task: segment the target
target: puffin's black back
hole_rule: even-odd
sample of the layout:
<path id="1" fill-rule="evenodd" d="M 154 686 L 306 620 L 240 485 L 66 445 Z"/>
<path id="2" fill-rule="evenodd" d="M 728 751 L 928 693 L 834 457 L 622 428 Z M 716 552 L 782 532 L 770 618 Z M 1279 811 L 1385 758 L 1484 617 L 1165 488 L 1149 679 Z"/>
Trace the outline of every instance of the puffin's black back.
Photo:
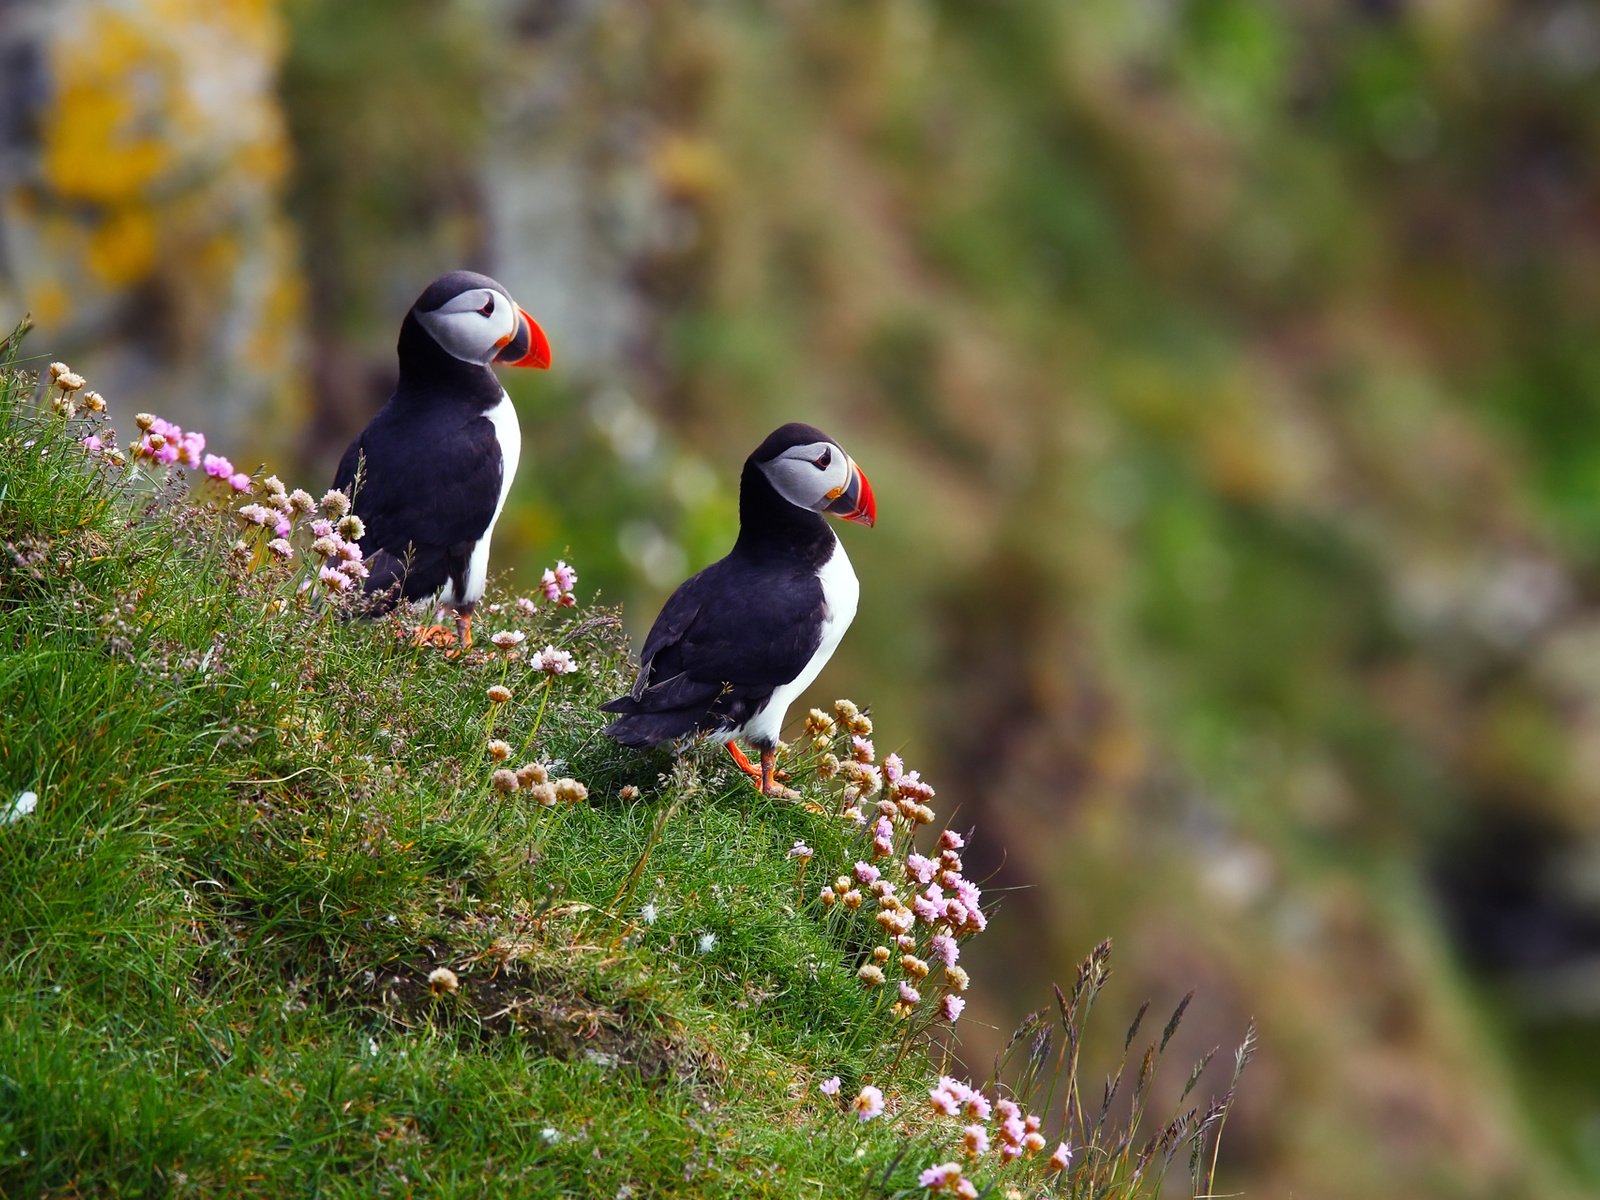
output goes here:
<path id="1" fill-rule="evenodd" d="M 392 397 L 347 449 L 336 472 L 334 486 L 353 495 L 353 509 L 367 528 L 361 543 L 370 573 L 364 588 L 375 599 L 374 612 L 388 611 L 399 596 L 411 601 L 432 595 L 453 579 L 461 596 L 470 551 L 492 522 L 501 488 L 503 462 L 493 423 L 484 415 L 502 400 L 504 392 L 490 367 L 460 360 L 441 348 L 417 318 L 417 312 L 430 312 L 466 290 L 487 287 L 503 293 L 499 284 L 487 276 L 465 270 L 449 272 L 429 284 L 406 314 L 398 339 L 399 381 Z"/>
<path id="2" fill-rule="evenodd" d="M 832 439 L 812 426 L 796 423 L 777 429 L 745 460 L 740 487 L 740 533 L 730 554 L 687 580 L 672 594 L 655 621 L 641 651 L 639 675 L 630 694 L 602 705 L 602 710 L 621 715 L 604 732 L 625 745 L 644 747 L 691 734 L 738 728 L 763 707 L 777 687 L 798 677 L 820 644 L 823 595 L 817 572 L 833 553 L 836 542 L 821 515 L 799 507 L 779 495 L 759 467 L 792 446 Z"/>

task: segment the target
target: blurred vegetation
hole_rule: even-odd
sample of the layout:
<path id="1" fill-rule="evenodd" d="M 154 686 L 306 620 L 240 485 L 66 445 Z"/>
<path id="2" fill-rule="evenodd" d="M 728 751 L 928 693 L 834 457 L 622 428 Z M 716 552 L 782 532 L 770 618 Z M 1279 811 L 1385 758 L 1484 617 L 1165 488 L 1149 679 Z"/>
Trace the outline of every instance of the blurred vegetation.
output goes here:
<path id="1" fill-rule="evenodd" d="M 864 585 L 861 616 L 824 684 L 867 699 L 984 831 L 993 885 L 1013 889 L 990 946 L 1018 988 L 981 1015 L 1005 1031 L 1081 946 L 1109 933 L 1123 946 L 1121 999 L 1199 984 L 1214 1005 L 1190 1018 L 1197 1048 L 1258 1015 L 1263 1051 L 1224 1148 L 1230 1189 L 1320 1196 L 1553 1196 L 1600 1187 L 1600 681 L 1600 345 L 1593 336 L 1600 283 L 1600 15 L 1583 3 L 1058 3 L 582 4 L 545 0 L 396 7 L 378 0 L 291 0 L 280 89 L 297 168 L 288 198 L 308 288 L 313 459 L 326 462 L 387 392 L 395 318 L 435 268 L 462 263 L 494 272 L 541 318 L 566 294 L 584 298 L 548 321 L 559 368 L 550 380 L 510 379 L 531 447 L 496 554 L 518 576 L 563 549 L 640 623 L 670 585 L 727 544 L 737 462 L 778 421 L 803 416 L 838 436 L 874 478 L 881 524 L 846 536 Z M 525 209 L 513 201 L 571 194 L 582 202 Z"/>

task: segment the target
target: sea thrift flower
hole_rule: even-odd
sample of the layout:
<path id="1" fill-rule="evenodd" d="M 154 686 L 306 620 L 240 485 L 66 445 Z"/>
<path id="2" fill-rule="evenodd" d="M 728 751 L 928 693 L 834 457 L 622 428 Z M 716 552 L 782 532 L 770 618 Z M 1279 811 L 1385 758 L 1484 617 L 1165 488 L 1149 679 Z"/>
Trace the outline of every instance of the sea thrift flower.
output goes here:
<path id="1" fill-rule="evenodd" d="M 852 756 L 855 761 L 864 764 L 869 764 L 873 762 L 875 757 L 875 751 L 872 743 L 864 738 L 860 737 L 852 737 Z"/>
<path id="2" fill-rule="evenodd" d="M 831 1097 L 836 1095 L 840 1092 L 841 1083 L 840 1078 L 835 1075 L 819 1083 L 819 1091 L 823 1094 Z"/>
<path id="3" fill-rule="evenodd" d="M 892 752 L 884 758 L 882 765 L 882 772 L 886 784 L 893 785 L 900 779 L 904 772 L 903 759 L 896 753 Z"/>
<path id="4" fill-rule="evenodd" d="M 519 785 L 525 788 L 548 782 L 548 772 L 544 765 L 539 763 L 528 763 L 519 768 L 517 772 Z"/>
<path id="5" fill-rule="evenodd" d="M 486 693 L 489 702 L 497 705 L 509 702 L 513 695 L 511 689 L 502 685 L 497 684 L 489 687 Z"/>
<path id="6" fill-rule="evenodd" d="M 959 950 L 955 939 L 947 934 L 940 933 L 934 935 L 930 942 L 930 954 L 947 968 L 955 966 L 959 955 Z"/>
<path id="7" fill-rule="evenodd" d="M 961 850 L 966 845 L 963 837 L 952 830 L 947 829 L 941 834 L 940 843 L 941 849 Z"/>
<path id="8" fill-rule="evenodd" d="M 212 478 L 226 479 L 234 473 L 233 465 L 227 458 L 216 455 L 206 454 L 203 459 L 203 467 L 206 474 Z"/>
<path id="9" fill-rule="evenodd" d="M 907 952 L 902 955 L 900 961 L 901 968 L 907 975 L 920 980 L 928 975 L 930 971 L 929 965 L 913 953 Z M 916 944 L 913 938 L 912 945 Z"/>
<path id="10" fill-rule="evenodd" d="M 622 786 L 618 792 L 618 798 L 626 802 L 631 802 L 637 800 L 641 794 L 639 789 L 636 785 L 628 784 Z"/>
<path id="11" fill-rule="evenodd" d="M 341 518 L 336 527 L 341 536 L 352 542 L 359 542 L 366 534 L 364 523 L 358 515 L 351 513 Z M 342 495 L 342 493 L 335 492 L 331 495 Z"/>
<path id="12" fill-rule="evenodd" d="M 549 782 L 535 783 L 527 789 L 530 798 L 543 808 L 554 808 L 557 803 L 557 795 L 555 785 Z"/>
<path id="13" fill-rule="evenodd" d="M 841 896 L 841 902 L 848 908 L 852 910 L 860 909 L 864 899 L 861 892 L 853 888 L 848 888 Z"/>
<path id="14" fill-rule="evenodd" d="M 966 1005 L 966 1000 L 958 995 L 947 992 L 942 996 L 940 1006 L 940 1014 L 943 1020 L 953 1023 L 959 1019 Z"/>
<path id="15" fill-rule="evenodd" d="M 907 876 L 923 886 L 931 882 L 936 869 L 936 863 L 931 859 L 914 852 L 907 855 L 905 869 Z"/>
<path id="16" fill-rule="evenodd" d="M 817 897 L 824 907 L 830 907 L 837 901 L 837 896 L 834 890 L 831 886 L 824 885 L 820 890 Z"/>
<path id="17" fill-rule="evenodd" d="M 901 1001 L 910 1006 L 914 1006 L 920 1003 L 921 997 L 919 991 L 906 981 L 901 981 L 898 986 L 898 990 Z"/>
<path id="18" fill-rule="evenodd" d="M 291 543 L 280 537 L 269 541 L 267 545 L 268 550 L 279 559 L 287 560 L 293 556 L 293 549 Z"/>
<path id="19" fill-rule="evenodd" d="M 921 1186 L 932 1191 L 940 1191 L 951 1185 L 961 1177 L 961 1166 L 954 1162 L 949 1162 L 928 1168 L 919 1174 L 918 1181 Z"/>
<path id="20" fill-rule="evenodd" d="M 980 1157 L 989 1150 L 989 1138 L 986 1129 L 980 1124 L 973 1123 L 963 1127 L 963 1146 L 969 1157 L 976 1158 Z"/>
<path id="21" fill-rule="evenodd" d="M 956 1116 L 960 1113 L 961 1099 L 943 1086 L 929 1090 L 930 1101 L 935 1112 L 947 1116 Z"/>
<path id="22" fill-rule="evenodd" d="M 986 1121 L 990 1118 L 992 1110 L 990 1102 L 980 1090 L 968 1088 L 963 1100 L 963 1106 L 968 1115 L 982 1121 Z"/>
<path id="23" fill-rule="evenodd" d="M 336 520 L 345 516 L 350 510 L 350 498 L 343 491 L 336 489 L 330 489 L 321 498 L 317 505 L 324 512 Z M 290 499 L 293 504 L 296 496 L 304 495 L 307 501 L 310 496 L 298 491 Z"/>
<path id="24" fill-rule="evenodd" d="M 493 761 L 504 761 L 511 755 L 512 747 L 502 739 L 490 739 L 487 743 L 486 749 L 489 756 Z"/>
<path id="25" fill-rule="evenodd" d="M 871 1085 L 865 1085 L 852 1104 L 858 1120 L 863 1122 L 878 1117 L 884 1110 L 884 1099 L 881 1090 Z"/>
<path id="26" fill-rule="evenodd" d="M 429 989 L 434 997 L 457 993 L 459 986 L 459 980 L 457 974 L 447 967 L 440 967 L 433 970 L 428 977 Z"/>
<path id="27" fill-rule="evenodd" d="M 236 472 L 227 478 L 228 485 L 236 492 L 247 494 L 253 492 L 253 482 L 249 474 L 241 472 Z"/>
<path id="28" fill-rule="evenodd" d="M 876 964 L 868 963 L 862 965 L 857 971 L 858 979 L 865 985 L 871 987 L 879 987 L 885 983 L 885 974 Z"/>
<path id="29" fill-rule="evenodd" d="M 501 794 L 510 794 L 516 791 L 519 785 L 515 772 L 509 769 L 502 768 L 493 772 L 491 779 L 491 785 L 494 791 Z"/>
<path id="30" fill-rule="evenodd" d="M 250 523 L 258 525 L 265 525 L 272 515 L 268 509 L 258 504 L 247 504 L 237 510 L 238 516 Z"/>
<path id="31" fill-rule="evenodd" d="M 54 377 L 54 384 L 64 392 L 72 392 L 82 389 L 86 382 L 82 376 L 70 371 L 64 371 Z"/>
<path id="32" fill-rule="evenodd" d="M 317 507 L 316 501 L 303 489 L 296 489 L 288 494 L 288 504 L 291 511 L 303 515 L 308 515 L 315 511 Z"/>
<path id="33" fill-rule="evenodd" d="M 509 652 L 513 650 L 525 639 L 526 635 L 520 631 L 510 630 L 505 630 L 494 633 L 490 640 L 492 644 L 502 651 Z"/>
<path id="34" fill-rule="evenodd" d="M 575 661 L 569 652 L 547 645 L 531 664 L 553 676 L 557 676 L 575 672 L 577 668 Z"/>
<path id="35" fill-rule="evenodd" d="M 1023 1138 L 1023 1147 L 1029 1156 L 1036 1154 L 1047 1144 L 1044 1138 L 1038 1131 L 1028 1131 Z"/>
<path id="36" fill-rule="evenodd" d="M 320 518 L 310 522 L 310 529 L 313 537 L 318 539 L 334 537 L 335 532 L 333 522 Z"/>
<path id="37" fill-rule="evenodd" d="M 834 720 L 820 709 L 813 708 L 808 711 L 804 727 L 807 735 L 813 737 L 826 737 L 832 734 L 834 727 Z"/>
<path id="38" fill-rule="evenodd" d="M 808 862 L 814 855 L 813 850 L 802 840 L 796 840 L 788 853 L 788 857 L 799 859 L 803 862 Z"/>
<path id="39" fill-rule="evenodd" d="M 84 448 L 85 452 L 92 454 L 102 451 L 104 444 L 101 438 L 96 435 L 88 435 L 81 439 L 80 443 Z"/>
<path id="40" fill-rule="evenodd" d="M 588 796 L 587 787 L 582 783 L 569 777 L 564 777 L 557 780 L 555 784 L 556 797 L 559 802 L 567 804 L 576 804 L 585 801 Z"/>
<path id="41" fill-rule="evenodd" d="M 878 868 L 864 861 L 858 861 L 854 865 L 854 874 L 857 881 L 865 885 L 871 885 L 879 880 L 880 874 Z"/>
<path id="42" fill-rule="evenodd" d="M 946 968 L 946 977 L 954 991 L 965 992 L 970 984 L 969 976 L 965 969 L 959 966 L 955 966 Z"/>
<path id="43" fill-rule="evenodd" d="M 352 589 L 355 585 L 355 580 L 345 573 L 331 567 L 325 566 L 318 571 L 318 578 L 332 590 L 343 592 Z"/>

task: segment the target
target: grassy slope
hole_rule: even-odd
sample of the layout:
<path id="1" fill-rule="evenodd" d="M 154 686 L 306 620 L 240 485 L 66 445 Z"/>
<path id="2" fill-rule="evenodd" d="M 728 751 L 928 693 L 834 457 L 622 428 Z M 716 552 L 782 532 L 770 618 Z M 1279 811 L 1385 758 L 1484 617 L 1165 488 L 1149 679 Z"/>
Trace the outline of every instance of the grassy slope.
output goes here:
<path id="1" fill-rule="evenodd" d="M 397 643 L 391 625 L 356 625 L 294 601 L 290 571 L 229 554 L 236 530 L 216 483 L 129 491 L 121 469 L 85 470 L 81 426 L 35 412 L 19 374 L 0 386 L 0 812 L 25 788 L 39 793 L 37 811 L 0 828 L 0 1148 L 0 1195 L 259 1193 L 267 1194 L 786 1195 L 912 1185 L 918 1168 L 951 1156 L 952 1136 L 923 1116 L 930 1067 L 880 993 L 864 992 L 853 972 L 876 926 L 808 898 L 861 853 L 859 836 L 836 817 L 756 795 L 709 747 L 681 761 L 622 752 L 598 735 L 597 703 L 623 686 L 627 651 L 613 614 L 588 608 L 506 609 L 481 623 L 570 649 L 581 671 L 553 680 L 487 648 L 457 661 Z M 552 809 L 493 793 L 485 747 L 491 732 L 589 787 L 589 802 Z M 814 1087 L 837 1072 L 847 1097 L 869 1079 L 885 1087 L 895 1119 L 858 1123 Z M 434 998 L 426 978 L 437 965 L 459 972 L 461 992 Z M 794 840 L 817 850 L 800 904 Z M 795 781 L 811 795 L 836 794 L 799 758 Z M 493 710 L 485 689 L 499 682 L 515 697 Z"/>

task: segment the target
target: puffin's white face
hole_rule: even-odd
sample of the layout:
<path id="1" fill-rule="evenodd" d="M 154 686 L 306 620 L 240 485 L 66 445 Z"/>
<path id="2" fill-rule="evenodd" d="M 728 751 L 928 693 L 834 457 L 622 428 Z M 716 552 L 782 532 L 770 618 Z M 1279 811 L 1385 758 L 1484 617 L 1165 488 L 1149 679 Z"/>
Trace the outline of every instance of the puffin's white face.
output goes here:
<path id="1" fill-rule="evenodd" d="M 818 441 L 792 447 L 770 460 L 758 465 L 778 493 L 796 506 L 820 513 L 827 512 L 845 519 L 871 525 L 875 518 L 875 506 L 871 490 L 862 471 L 840 447 L 830 441 Z"/>
<path id="2" fill-rule="evenodd" d="M 519 309 L 509 297 L 491 288 L 475 288 L 462 293 L 430 312 L 417 312 L 417 319 L 440 346 L 455 358 L 480 365 L 490 364 L 518 333 L 521 317 Z"/>

